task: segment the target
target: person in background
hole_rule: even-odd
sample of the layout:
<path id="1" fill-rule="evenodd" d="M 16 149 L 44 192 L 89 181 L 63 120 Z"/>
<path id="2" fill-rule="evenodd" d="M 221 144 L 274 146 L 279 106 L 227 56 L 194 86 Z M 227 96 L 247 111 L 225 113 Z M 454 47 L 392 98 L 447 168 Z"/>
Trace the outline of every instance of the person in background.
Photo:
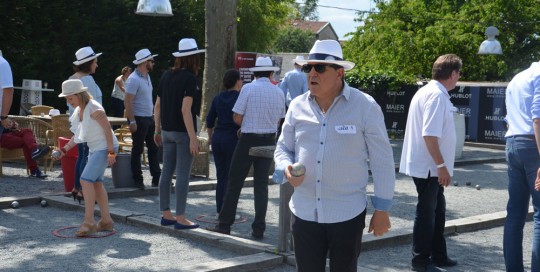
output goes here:
<path id="1" fill-rule="evenodd" d="M 243 86 L 233 110 L 233 119 L 235 123 L 241 126 L 241 134 L 232 159 L 229 174 L 229 181 L 219 216 L 219 223 L 214 227 L 207 228 L 208 230 L 225 234 L 230 234 L 231 226 L 234 222 L 238 203 L 244 182 L 252 165 L 254 170 L 253 178 L 254 186 L 255 217 L 251 226 L 252 230 L 251 236 L 258 240 L 263 239 L 266 226 L 266 216 L 268 201 L 268 177 L 272 159 L 252 156 L 248 154 L 250 147 L 274 145 L 277 130 L 280 119 L 285 116 L 285 98 L 281 89 L 270 82 L 273 73 L 280 69 L 274 66 L 270 57 L 258 57 L 255 66 L 249 69 L 254 73 L 256 80 Z"/>
<path id="2" fill-rule="evenodd" d="M 191 171 L 194 158 L 199 152 L 199 143 L 196 133 L 196 117 L 200 112 L 201 99 L 202 93 L 197 84 L 197 78 L 200 62 L 200 54 L 206 51 L 198 48 L 195 39 L 185 38 L 179 41 L 178 51 L 173 53 L 175 59 L 174 66 L 162 75 L 158 89 L 154 111 L 155 125 L 154 137 L 157 144 L 163 146 L 163 169 L 159 183 L 160 209 L 162 213 L 161 225 L 174 225 L 174 229 L 193 229 L 200 226 L 186 218 L 185 214 Z M 170 193 L 172 177 L 176 169 L 176 217 L 173 216 L 170 207 Z"/>
<path id="3" fill-rule="evenodd" d="M 125 87 L 126 92 L 124 102 L 129 129 L 132 134 L 133 144 L 131 152 L 131 170 L 135 186 L 141 190 L 145 189 L 141 166 L 141 157 L 145 142 L 148 152 L 148 159 L 152 178 L 151 187 L 157 187 L 159 183 L 161 172 L 158 157 L 158 148 L 154 140 L 155 123 L 154 120 L 154 105 L 152 95 L 153 88 L 149 72 L 153 71 L 155 62 L 154 57 L 148 49 L 141 49 L 135 55 L 135 60 L 132 62 L 137 66 L 134 72 L 130 74 L 126 82 Z"/>
<path id="4" fill-rule="evenodd" d="M 82 81 L 78 79 L 71 79 L 63 82 L 62 87 L 62 92 L 58 97 L 65 97 L 67 101 L 74 109 L 73 115 L 70 119 L 72 128 L 74 135 L 66 145 L 56 151 L 60 152 L 60 159 L 78 142 L 84 142 L 88 144 L 90 152 L 89 151 L 88 162 L 81 175 L 81 184 L 85 193 L 84 202 L 85 207 L 84 222 L 76 232 L 76 236 L 81 237 L 85 237 L 101 231 L 113 231 L 113 227 L 114 223 L 109 212 L 107 192 L 103 183 L 104 179 L 104 173 L 107 166 L 111 166 L 115 163 L 116 153 L 118 149 L 118 142 L 107 119 L 106 113 L 100 103 L 92 99 L 91 95 L 87 91 L 89 87 L 84 87 Z M 94 213 L 95 201 L 99 204 L 101 218 L 97 224 L 95 222 Z"/>
<path id="5" fill-rule="evenodd" d="M 69 77 L 69 79 L 80 79 L 84 86 L 88 88 L 88 92 L 93 98 L 97 102 L 101 105 L 102 103 L 102 94 L 101 90 L 95 81 L 92 75 L 95 73 L 98 66 L 97 59 L 102 53 L 95 53 L 91 47 L 83 47 L 75 52 L 76 59 L 73 63 L 74 74 Z M 81 174 L 85 167 L 88 159 L 89 149 L 87 144 L 83 142 L 77 142 L 78 154 L 75 171 L 74 187 L 71 194 L 80 202 L 83 198 L 83 194 L 80 179 Z M 72 105 L 68 103 L 69 112 L 71 117 L 74 110 Z"/>
<path id="6" fill-rule="evenodd" d="M 505 263 L 507 271 L 524 271 L 523 256 L 523 232 L 528 213 L 530 198 L 534 211 L 534 216 L 531 263 L 531 272 L 540 272 L 540 145 L 540 62 L 533 62 L 529 68 L 517 74 L 509 83 L 506 89 L 505 103 L 507 111 L 506 120 L 508 124 L 508 129 L 506 135 L 506 156 L 508 167 L 507 171 L 509 180 L 508 189 L 507 215 L 504 227 L 503 248 Z"/>
<path id="7" fill-rule="evenodd" d="M 297 64 L 297 61 L 304 60 L 304 56 L 297 56 L 293 61 L 294 69 L 286 73 L 282 81 L 278 85 L 283 91 L 286 97 L 286 101 L 287 107 L 289 106 L 291 101 L 296 97 L 308 91 L 308 86 L 306 74 L 301 71 L 301 66 Z"/>
<path id="8" fill-rule="evenodd" d="M 456 54 L 446 54 L 437 58 L 432 67 L 432 80 L 425 86 L 419 89 L 413 97 L 408 114 L 401 158 L 399 172 L 412 177 L 418 194 L 418 201 L 414 220 L 411 271 L 426 271 L 435 270 L 439 268 L 456 266 L 457 262 L 448 256 L 446 243 L 444 235 L 445 226 L 446 200 L 444 194 L 444 188 L 450 184 L 453 173 L 456 141 L 456 136 L 453 116 L 454 108 L 450 100 L 449 92 L 454 89 L 461 75 L 462 60 Z"/>
<path id="9" fill-rule="evenodd" d="M 212 146 L 212 151 L 216 168 L 217 183 L 216 188 L 216 219 L 218 219 L 220 210 L 221 210 L 228 182 L 228 178 L 230 166 L 235 148 L 236 148 L 240 126 L 234 122 L 232 110 L 238 98 L 240 90 L 243 84 L 239 71 L 235 69 L 228 69 L 223 76 L 223 86 L 225 89 L 215 96 L 212 102 L 211 107 L 206 118 L 207 131 L 210 145 Z"/>
<path id="10" fill-rule="evenodd" d="M 371 169 L 374 186 L 374 194 L 370 200 L 375 208 L 368 231 L 379 237 L 390 230 L 389 210 L 393 200 L 395 181 L 395 169 L 392 150 L 387 134 L 381 108 L 371 96 L 347 85 L 344 80 L 345 71 L 353 68 L 355 63 L 343 60 L 341 45 L 336 40 L 317 40 L 310 52 L 308 59 L 296 62 L 302 66 L 302 71 L 307 74 L 309 85 L 309 92 L 302 94 L 292 101 L 285 117 L 281 135 L 278 140 L 274 156 L 276 167 L 276 182 L 288 182 L 295 188 L 289 204 L 293 216 L 292 231 L 294 243 L 297 268 L 299 272 L 325 272 L 327 255 L 330 261 L 330 272 L 346 272 L 357 271 L 357 264 L 360 253 L 368 199 L 366 192 Z M 298 162 L 305 166 L 305 174 L 293 176 L 292 165 Z"/>
<path id="11" fill-rule="evenodd" d="M 124 112 L 125 106 L 124 108 L 125 87 L 125 83 L 130 74 L 131 74 L 132 70 L 129 66 L 124 66 L 121 71 L 121 75 L 116 78 L 114 82 L 114 86 L 111 95 L 113 113 L 115 117 L 124 117 Z"/>
<path id="12" fill-rule="evenodd" d="M 19 128 L 19 125 L 16 121 L 7 119 L 12 123 L 0 133 L 0 146 L 7 149 L 22 148 L 28 169 L 30 170 L 31 176 L 39 178 L 46 178 L 47 176 L 42 173 L 38 167 L 36 161 L 46 155 L 50 150 L 48 146 L 39 146 L 31 129 L 25 128 Z"/>
<path id="13" fill-rule="evenodd" d="M 13 80 L 12 71 L 10 65 L 5 58 L 0 54 L 0 124 L 0 135 L 4 127 L 9 128 L 13 125 L 12 124 L 8 117 L 11 107 L 13 99 L 13 90 L 14 92 L 13 84 Z"/>

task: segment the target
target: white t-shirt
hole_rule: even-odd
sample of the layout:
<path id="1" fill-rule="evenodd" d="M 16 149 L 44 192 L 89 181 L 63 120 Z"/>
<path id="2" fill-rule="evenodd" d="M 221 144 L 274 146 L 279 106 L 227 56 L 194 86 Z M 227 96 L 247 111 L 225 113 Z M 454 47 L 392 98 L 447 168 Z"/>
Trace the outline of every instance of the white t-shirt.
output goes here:
<path id="1" fill-rule="evenodd" d="M 11 69 L 9 64 L 1 55 L 0 58 L 0 113 L 2 109 L 3 89 L 8 88 L 13 88 L 13 78 Z"/>
<path id="2" fill-rule="evenodd" d="M 89 116 L 98 110 L 104 110 L 102 106 L 96 101 L 92 99 L 86 106 L 83 112 L 83 118 L 82 122 L 78 122 L 79 119 L 80 109 L 79 107 L 76 108 L 74 113 L 71 118 L 77 120 L 72 120 L 71 124 L 76 127 L 72 128 L 72 131 L 77 131 L 74 133 L 76 138 L 74 139 L 76 143 L 87 142 L 90 152 L 107 149 L 108 148 L 104 130 L 103 129 L 96 120 Z M 118 147 L 118 142 L 116 137 L 111 129 L 113 140 L 113 145 L 115 148 Z"/>
<path id="3" fill-rule="evenodd" d="M 402 152 L 399 172 L 414 177 L 423 178 L 427 178 L 429 173 L 432 176 L 437 176 L 437 170 L 435 162 L 429 153 L 423 137 L 426 136 L 433 136 L 437 137 L 440 151 L 449 174 L 452 176 L 453 172 L 455 156 L 456 136 L 453 117 L 454 111 L 453 105 L 450 101 L 450 97 L 445 87 L 437 81 L 431 80 L 428 84 L 420 89 L 414 96 L 411 102 L 408 115 Z"/>

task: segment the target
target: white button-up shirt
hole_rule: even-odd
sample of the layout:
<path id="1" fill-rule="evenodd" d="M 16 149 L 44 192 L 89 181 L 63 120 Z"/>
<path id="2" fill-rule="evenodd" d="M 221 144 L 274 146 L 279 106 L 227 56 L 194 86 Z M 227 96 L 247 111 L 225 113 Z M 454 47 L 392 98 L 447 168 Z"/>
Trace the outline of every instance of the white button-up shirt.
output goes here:
<path id="1" fill-rule="evenodd" d="M 409 109 L 400 164 L 400 168 L 399 172 L 413 177 L 422 178 L 427 178 L 429 173 L 432 177 L 438 175 L 436 165 L 431 155 L 430 155 L 423 137 L 426 136 L 434 136 L 438 138 L 438 143 L 440 151 L 449 174 L 452 176 L 453 172 L 455 156 L 456 136 L 453 117 L 454 111 L 453 105 L 450 101 L 450 97 L 445 87 L 437 81 L 431 80 L 428 84 L 417 91 L 412 100 Z"/>
<path id="2" fill-rule="evenodd" d="M 367 196 L 366 189 L 369 178 L 369 170 L 371 170 L 374 184 L 374 195 L 371 199 L 375 209 L 386 211 L 391 208 L 395 183 L 395 169 L 392 149 L 389 142 L 382 112 L 379 106 L 371 96 L 345 85 L 341 94 L 336 98 L 324 116 L 315 100 L 309 92 L 299 96 L 291 102 L 276 149 L 274 157 L 278 171 L 295 162 L 300 162 L 305 165 L 306 171 L 303 183 L 295 188 L 289 205 L 292 213 L 304 220 L 322 223 L 335 223 L 350 220 L 364 211 L 367 205 Z"/>
<path id="3" fill-rule="evenodd" d="M 280 88 L 272 84 L 268 78 L 262 77 L 242 87 L 240 94 L 234 106 L 232 111 L 243 116 L 241 128 L 242 133 L 255 133 L 259 134 L 276 133 L 280 119 L 284 117 L 285 113 L 285 97 Z"/>
<path id="4" fill-rule="evenodd" d="M 533 119 L 540 118 L 540 62 L 535 62 L 527 69 L 517 74 L 510 82 L 507 87 L 505 99 L 507 112 L 506 118 L 509 125 L 508 130 L 505 136 L 508 137 L 516 135 L 534 135 L 533 124 Z"/>

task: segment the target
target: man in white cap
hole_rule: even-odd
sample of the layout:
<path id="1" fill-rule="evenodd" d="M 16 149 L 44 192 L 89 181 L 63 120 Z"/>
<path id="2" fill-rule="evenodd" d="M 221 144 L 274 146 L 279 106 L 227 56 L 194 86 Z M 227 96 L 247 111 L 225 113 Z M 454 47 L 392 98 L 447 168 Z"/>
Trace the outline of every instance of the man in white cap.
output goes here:
<path id="1" fill-rule="evenodd" d="M 344 80 L 345 71 L 354 68 L 354 63 L 343 60 L 341 47 L 336 40 L 324 40 L 315 42 L 307 60 L 297 62 L 307 74 L 309 91 L 293 100 L 290 104 L 274 154 L 277 172 L 282 178 L 276 182 L 289 182 L 295 189 L 289 204 L 293 217 L 292 231 L 294 241 L 297 271 L 325 271 L 327 255 L 330 260 L 330 271 L 357 271 L 357 262 L 360 252 L 367 207 L 367 188 L 370 169 L 373 177 L 374 191 L 371 201 L 375 209 L 368 229 L 376 236 L 381 236 L 390 229 L 389 211 L 393 199 L 395 180 L 395 173 L 392 149 L 389 142 L 381 109 L 372 97 L 347 85 Z M 302 163 L 305 167 L 305 173 L 295 173 L 292 168 L 293 163 Z"/>
<path id="2" fill-rule="evenodd" d="M 147 49 L 141 49 L 136 54 L 133 63 L 138 66 L 128 78 L 125 85 L 126 93 L 124 102 L 129 128 L 132 134 L 133 144 L 131 152 L 131 169 L 134 182 L 136 187 L 142 190 L 145 188 L 142 174 L 141 163 L 141 156 L 144 151 L 144 144 L 146 143 L 148 154 L 148 160 L 152 177 L 152 187 L 158 187 L 161 171 L 158 158 L 158 148 L 154 141 L 154 136 L 155 124 L 153 116 L 153 109 L 154 107 L 152 95 L 153 86 L 150 77 L 148 73 L 153 70 L 155 56 Z"/>
<path id="3" fill-rule="evenodd" d="M 265 220 L 268 201 L 268 173 L 273 159 L 250 156 L 249 151 L 250 147 L 274 145 L 279 121 L 285 114 L 285 98 L 281 90 L 270 82 L 273 73 L 280 68 L 273 66 L 270 57 L 259 57 L 256 61 L 256 66 L 250 69 L 254 74 L 256 80 L 243 86 L 233 109 L 233 119 L 241 128 L 241 133 L 231 163 L 228 185 L 221 210 L 219 214 L 219 224 L 207 230 L 230 234 L 231 226 L 234 222 L 239 198 L 245 180 L 252 165 L 254 170 L 255 217 L 252 226 L 251 237 L 262 240 L 266 226 Z"/>
<path id="4" fill-rule="evenodd" d="M 308 91 L 308 87 L 306 74 L 301 71 L 301 66 L 297 64 L 297 60 L 304 60 L 303 56 L 300 55 L 293 59 L 294 69 L 290 71 L 285 74 L 283 79 L 278 85 L 283 91 L 286 97 L 286 101 L 287 107 L 289 106 L 291 101 L 296 97 Z"/>

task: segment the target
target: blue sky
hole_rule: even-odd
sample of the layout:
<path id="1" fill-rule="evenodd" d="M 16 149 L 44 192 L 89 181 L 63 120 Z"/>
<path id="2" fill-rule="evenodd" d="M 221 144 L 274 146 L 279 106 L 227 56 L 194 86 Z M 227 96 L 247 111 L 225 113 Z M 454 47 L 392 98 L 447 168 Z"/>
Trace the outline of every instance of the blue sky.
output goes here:
<path id="1" fill-rule="evenodd" d="M 344 35 L 349 32 L 353 32 L 360 23 L 355 22 L 356 15 L 355 11 L 321 7 L 319 6 L 318 9 L 319 17 L 319 21 L 326 21 L 330 22 L 340 39 L 344 39 Z M 317 5 L 329 6 L 361 10 L 368 10 L 371 8 L 375 8 L 375 4 L 368 0 L 319 0 Z"/>

